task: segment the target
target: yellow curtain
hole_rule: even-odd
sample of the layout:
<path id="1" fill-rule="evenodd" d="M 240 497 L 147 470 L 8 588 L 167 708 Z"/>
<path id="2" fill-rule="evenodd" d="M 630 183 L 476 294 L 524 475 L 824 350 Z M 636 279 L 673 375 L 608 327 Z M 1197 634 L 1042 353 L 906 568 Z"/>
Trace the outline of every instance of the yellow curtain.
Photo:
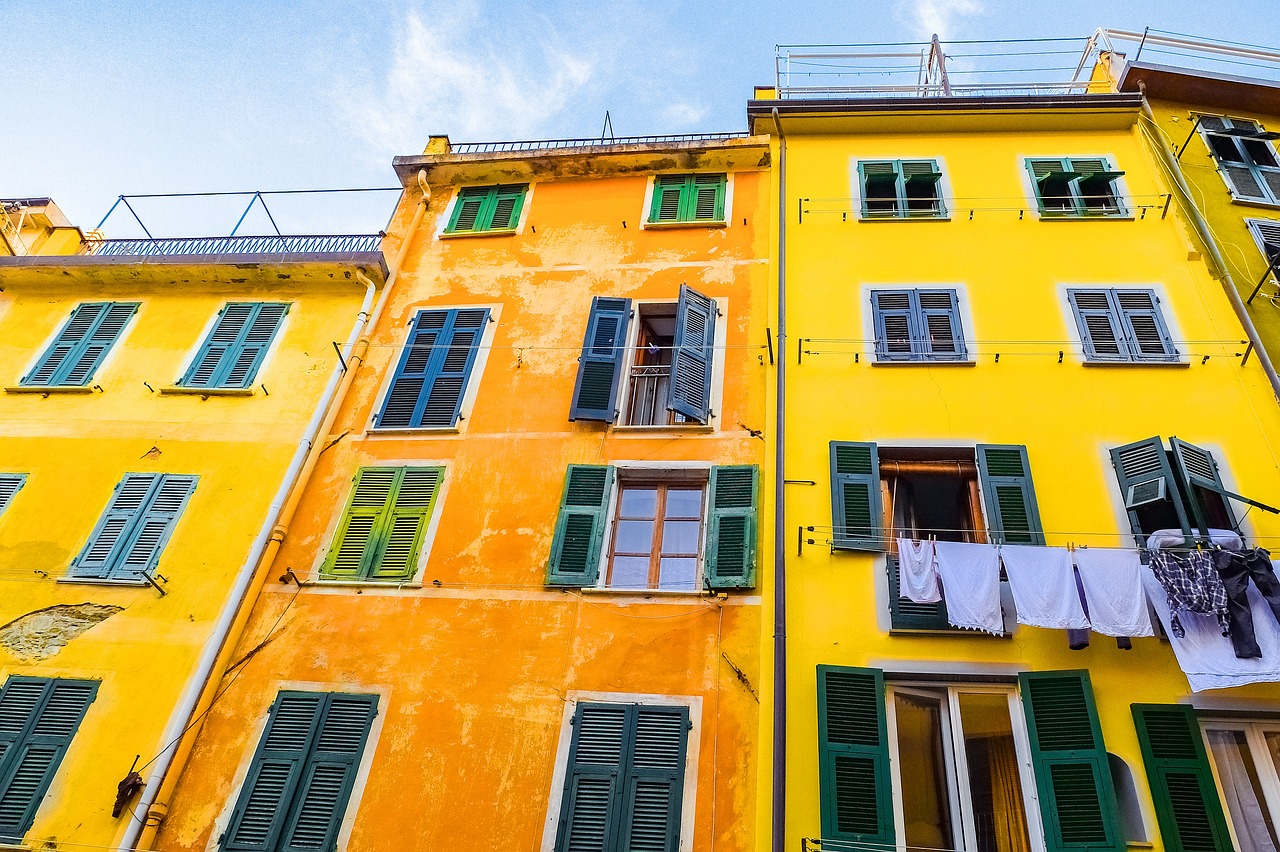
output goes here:
<path id="1" fill-rule="evenodd" d="M 1030 852 L 1029 833 L 1026 819 L 1016 752 L 1012 738 L 994 737 L 988 741 L 988 753 L 989 771 L 991 780 L 997 852 Z"/>

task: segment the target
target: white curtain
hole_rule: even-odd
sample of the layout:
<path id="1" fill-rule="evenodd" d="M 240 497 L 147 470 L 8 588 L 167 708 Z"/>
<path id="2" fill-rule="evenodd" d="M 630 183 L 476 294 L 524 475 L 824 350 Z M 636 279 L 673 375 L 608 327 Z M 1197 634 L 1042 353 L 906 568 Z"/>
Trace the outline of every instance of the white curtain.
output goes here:
<path id="1" fill-rule="evenodd" d="M 1224 799 L 1235 830 L 1240 852 L 1280 852 L 1272 835 L 1269 816 L 1264 803 L 1260 800 L 1261 792 L 1255 784 L 1252 762 L 1243 732 L 1227 730 L 1208 730 L 1207 735 L 1218 770 Z"/>

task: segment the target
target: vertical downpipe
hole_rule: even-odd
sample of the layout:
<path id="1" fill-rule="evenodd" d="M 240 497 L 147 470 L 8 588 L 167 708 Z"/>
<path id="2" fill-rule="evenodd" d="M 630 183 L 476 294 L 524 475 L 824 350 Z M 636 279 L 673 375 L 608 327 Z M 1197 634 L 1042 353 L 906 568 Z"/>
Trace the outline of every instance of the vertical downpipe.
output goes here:
<path id="1" fill-rule="evenodd" d="M 781 127 L 778 109 L 773 107 L 772 118 L 779 138 L 778 239 L 778 275 L 777 280 L 778 336 L 776 371 L 774 538 L 774 646 L 772 819 L 772 852 L 785 852 L 786 838 L 787 702 L 785 527 L 785 376 L 787 359 L 785 262 L 787 201 L 786 190 L 786 140 Z"/>

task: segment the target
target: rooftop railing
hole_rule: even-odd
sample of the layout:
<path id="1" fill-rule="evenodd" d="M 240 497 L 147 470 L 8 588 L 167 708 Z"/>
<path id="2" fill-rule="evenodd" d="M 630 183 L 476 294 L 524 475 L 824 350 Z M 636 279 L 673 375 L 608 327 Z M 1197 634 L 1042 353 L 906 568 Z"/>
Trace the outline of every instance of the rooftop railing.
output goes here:
<path id="1" fill-rule="evenodd" d="M 99 256 L 178 256 L 269 255 L 371 252 L 379 249 L 383 234 L 366 234 L 360 235 L 250 236 L 220 237 L 86 240 L 79 254 Z"/>
<path id="2" fill-rule="evenodd" d="M 1103 28 L 1098 30 L 1090 41 L 1094 51 L 1104 51 L 1127 61 L 1170 66 L 1195 71 L 1280 84 L 1280 48 L 1269 47 L 1210 39 L 1173 32 L 1149 29 L 1139 32 Z"/>
<path id="3" fill-rule="evenodd" d="M 450 147 L 450 154 L 515 153 L 549 150 L 600 147 L 635 144 L 672 144 L 721 141 L 748 137 L 748 132 L 733 132 L 655 135 L 511 141 L 453 143 Z"/>

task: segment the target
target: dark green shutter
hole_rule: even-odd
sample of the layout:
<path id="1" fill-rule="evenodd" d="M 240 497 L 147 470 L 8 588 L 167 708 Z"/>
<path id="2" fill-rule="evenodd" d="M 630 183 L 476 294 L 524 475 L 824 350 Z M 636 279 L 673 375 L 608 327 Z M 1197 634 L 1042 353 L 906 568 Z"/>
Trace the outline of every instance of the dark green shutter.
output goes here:
<path id="1" fill-rule="evenodd" d="M 1217 461 L 1210 451 L 1181 440 L 1176 437 L 1171 437 L 1170 442 L 1177 471 L 1186 490 L 1196 525 L 1203 535 L 1208 535 L 1209 523 L 1207 512 L 1197 488 L 1204 488 L 1221 494 L 1225 488 L 1220 477 Z M 1236 525 L 1229 503 L 1223 498 L 1222 505 L 1231 521 L 1230 527 L 1234 529 Z"/>
<path id="2" fill-rule="evenodd" d="M 186 387 L 243 388 L 251 385 L 271 343 L 288 309 L 288 304 L 272 303 L 228 303 L 221 311 L 216 322 L 180 383 Z"/>
<path id="3" fill-rule="evenodd" d="M 756 465 L 713 466 L 710 478 L 710 513 L 705 551 L 706 585 L 713 589 L 732 589 L 753 588 L 756 582 L 759 471 Z"/>
<path id="4" fill-rule="evenodd" d="M 886 549 L 881 527 L 882 519 L 882 504 L 877 444 L 871 443 L 846 442 L 832 441 L 830 447 L 833 530 L 833 548 L 879 551 Z"/>
<path id="5" fill-rule="evenodd" d="M 823 841 L 847 841 L 868 849 L 892 847 L 895 841 L 883 673 L 877 669 L 818 665 L 817 670 L 818 702 L 820 804 Z"/>
<path id="6" fill-rule="evenodd" d="M 668 409 L 704 424 L 710 423 L 710 403 L 715 341 L 716 302 L 682 283 L 676 310 Z"/>
<path id="7" fill-rule="evenodd" d="M 0 474 L 0 515 L 4 512 L 11 501 L 26 483 L 27 474 Z"/>
<path id="8" fill-rule="evenodd" d="M 425 532 L 443 473 L 443 468 L 363 468 L 358 472 L 342 520 L 321 572 L 324 579 L 406 580 L 413 576 Z"/>
<path id="9" fill-rule="evenodd" d="M 889 590 L 891 629 L 895 630 L 943 631 L 956 629 L 949 624 L 945 599 L 933 603 L 919 603 L 902 596 L 900 578 L 900 563 L 897 557 L 889 556 L 886 560 Z"/>
<path id="10" fill-rule="evenodd" d="M 1023 672 L 1018 677 L 1025 712 L 1045 836 L 1046 852 L 1124 852 L 1126 844 L 1122 834 L 1111 774 L 1087 671 Z"/>
<path id="11" fill-rule="evenodd" d="M 631 311 L 631 300 L 625 298 L 593 297 L 568 420 L 589 420 L 613 422 L 617 413 L 617 405 L 626 353 L 628 319 Z"/>
<path id="12" fill-rule="evenodd" d="M 31 826 L 36 812 L 90 704 L 95 699 L 99 684 L 94 681 L 11 676 L 0 691 L 0 842 L 16 843 Z"/>
<path id="13" fill-rule="evenodd" d="M 1232 843 L 1195 712 L 1190 705 L 1159 705 L 1133 704 L 1132 708 L 1146 772 L 1165 849 L 1169 852 L 1231 852 Z"/>
<path id="14" fill-rule="evenodd" d="M 634 719 L 627 705 L 596 703 L 579 703 L 573 715 L 573 731 L 557 833 L 556 852 L 572 850 L 613 850 L 621 831 L 621 796 L 627 749 L 634 736 Z"/>
<path id="15" fill-rule="evenodd" d="M 627 769 L 624 778 L 621 843 L 617 848 L 618 852 L 676 852 L 679 846 L 687 741 L 690 724 L 688 707 L 636 705 L 631 708 L 634 726 Z"/>
<path id="16" fill-rule="evenodd" d="M 1020 544 L 1045 545 L 1045 539 L 1042 528 L 1026 450 L 1023 445 L 1000 445 L 978 444 L 977 455 L 981 487 L 985 499 L 989 523 L 989 537 L 992 544 Z"/>
<path id="17" fill-rule="evenodd" d="M 527 184 L 498 185 L 494 190 L 492 208 L 488 213 L 485 229 L 491 231 L 514 230 L 517 226 L 528 186 Z"/>
<path id="18" fill-rule="evenodd" d="M 615 471 L 611 466 L 587 465 L 570 465 L 567 471 L 561 505 L 555 529 L 546 583 L 551 586 L 585 587 L 595 585 L 597 581 L 608 505 Z"/>
<path id="19" fill-rule="evenodd" d="M 113 344 L 123 332 L 125 326 L 138 309 L 138 303 L 115 302 L 84 303 L 77 307 L 35 367 L 22 379 L 21 384 L 32 386 L 82 386 L 87 384 Z"/>
<path id="20" fill-rule="evenodd" d="M 1137 512 L 1141 506 L 1167 499 L 1177 514 L 1181 528 L 1186 536 L 1192 534 L 1177 481 L 1165 452 L 1162 440 L 1158 436 L 1115 448 L 1110 451 L 1124 504 L 1130 519 L 1131 526 L 1136 536 L 1143 538 L 1155 530 L 1143 530 Z"/>

